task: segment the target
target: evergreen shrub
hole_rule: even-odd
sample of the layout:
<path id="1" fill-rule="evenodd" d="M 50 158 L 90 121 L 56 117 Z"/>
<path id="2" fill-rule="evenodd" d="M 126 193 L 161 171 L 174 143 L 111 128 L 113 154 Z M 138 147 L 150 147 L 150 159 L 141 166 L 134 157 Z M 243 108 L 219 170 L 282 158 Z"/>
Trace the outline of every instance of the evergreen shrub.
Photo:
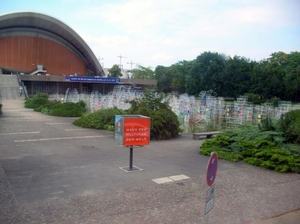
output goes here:
<path id="1" fill-rule="evenodd" d="M 56 104 L 60 104 L 62 102 L 58 101 L 54 100 L 55 101 L 49 101 L 49 99 L 46 103 L 36 108 L 34 108 L 34 111 L 41 112 L 43 113 L 42 110 L 43 112 L 46 107 L 49 111 L 51 107 Z"/>
<path id="2" fill-rule="evenodd" d="M 265 117 L 267 118 L 262 119 L 260 124 L 258 124 L 258 126 L 261 132 L 262 131 L 274 131 L 279 128 L 277 128 L 275 123 L 279 123 L 277 122 L 273 123 L 275 122 L 270 118 L 270 116 Z"/>
<path id="3" fill-rule="evenodd" d="M 300 148 L 295 144 L 285 144 L 285 137 L 283 136 L 283 132 L 271 131 L 261 131 L 259 127 L 254 125 L 245 125 L 238 129 L 234 130 L 229 130 L 222 133 L 209 140 L 205 140 L 200 147 L 200 153 L 209 156 L 211 152 L 216 152 L 219 158 L 235 162 L 239 161 L 243 161 L 249 164 L 264 167 L 269 169 L 273 169 L 279 172 L 300 172 Z"/>
<path id="4" fill-rule="evenodd" d="M 178 137 L 181 131 L 179 120 L 177 116 L 166 103 L 162 103 L 163 95 L 161 94 L 157 94 L 153 91 L 147 89 L 144 93 L 144 97 L 140 100 L 133 100 L 129 102 L 131 105 L 131 109 L 127 110 L 127 114 L 135 114 L 147 116 L 151 118 L 151 123 L 150 136 L 152 140 L 160 140 L 174 138 Z"/>
<path id="5" fill-rule="evenodd" d="M 39 107 L 47 103 L 48 101 L 48 95 L 44 93 L 38 93 L 32 98 L 30 98 L 26 100 L 24 104 L 25 104 L 25 108 L 30 108 L 34 109 Z"/>
<path id="6" fill-rule="evenodd" d="M 78 105 L 80 107 L 82 112 L 85 113 L 86 111 L 86 103 L 82 100 L 81 100 L 75 104 Z"/>
<path id="7" fill-rule="evenodd" d="M 260 104 L 264 102 L 261 98 L 262 97 L 258 94 L 250 93 L 245 93 L 245 97 L 246 96 L 248 97 L 248 101 L 253 103 L 254 104 Z"/>
<path id="8" fill-rule="evenodd" d="M 114 108 L 109 108 L 96 111 L 92 113 L 86 114 L 85 114 L 81 117 L 73 122 L 73 124 L 79 126 L 87 128 L 104 129 L 113 131 L 114 129 L 115 115 L 120 115 L 125 114 L 125 111 L 116 107 L 112 107 Z"/>
<path id="9" fill-rule="evenodd" d="M 272 97 L 271 99 L 267 101 L 267 102 L 272 104 L 274 107 L 278 107 L 279 105 L 279 101 L 280 103 L 281 99 L 277 97 Z"/>
<path id="10" fill-rule="evenodd" d="M 69 117 L 79 117 L 83 114 L 82 113 L 86 112 L 85 104 L 82 100 L 76 103 L 70 102 L 62 103 L 59 101 L 49 101 L 48 98 L 48 94 L 44 93 L 38 93 L 32 98 L 30 98 L 25 101 L 25 107 L 28 108 L 32 108 L 35 110 L 33 111 L 41 112 L 45 114 L 56 116 Z"/>
<path id="11" fill-rule="evenodd" d="M 82 109 L 78 104 L 71 102 L 66 102 L 64 103 L 59 103 L 52 105 L 49 109 L 50 111 L 50 115 L 54 116 L 69 117 L 79 117 L 83 114 Z"/>
<path id="12" fill-rule="evenodd" d="M 296 143 L 300 144 L 300 110 L 293 110 L 291 111 L 286 113 L 282 115 L 279 122 L 280 124 L 280 128 L 284 135 L 287 139 L 287 141 L 292 143 Z"/>

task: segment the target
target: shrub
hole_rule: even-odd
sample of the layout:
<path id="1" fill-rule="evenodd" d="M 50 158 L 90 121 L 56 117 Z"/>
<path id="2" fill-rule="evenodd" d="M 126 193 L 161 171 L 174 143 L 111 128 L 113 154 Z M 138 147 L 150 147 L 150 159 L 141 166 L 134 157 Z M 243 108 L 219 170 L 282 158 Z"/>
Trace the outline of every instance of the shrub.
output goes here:
<path id="1" fill-rule="evenodd" d="M 46 93 L 38 93 L 34 96 L 38 98 L 44 98 L 48 99 L 49 97 L 50 96 Z"/>
<path id="2" fill-rule="evenodd" d="M 279 103 L 281 100 L 281 99 L 276 97 L 272 97 L 271 99 L 267 101 L 267 102 L 271 103 L 274 107 L 278 107 Z"/>
<path id="3" fill-rule="evenodd" d="M 171 109 L 167 104 L 160 102 L 160 98 L 148 99 L 154 96 L 147 95 L 139 102 L 135 100 L 128 102 L 132 105 L 127 114 L 137 114 L 146 116 L 150 117 L 151 121 L 151 128 L 150 133 L 151 139 L 156 140 L 170 139 L 171 138 L 177 137 L 182 130 L 180 128 L 180 124 L 177 116 Z"/>
<path id="4" fill-rule="evenodd" d="M 76 103 L 81 109 L 81 110 L 83 113 L 86 112 L 86 103 L 84 101 L 80 100 L 80 101 Z"/>
<path id="5" fill-rule="evenodd" d="M 0 104 L 0 114 L 2 114 L 2 104 Z"/>
<path id="6" fill-rule="evenodd" d="M 34 111 L 45 113 L 42 111 L 46 111 L 43 109 L 48 108 L 46 109 L 51 110 L 51 107 L 57 104 L 58 104 L 62 103 L 59 101 L 53 100 L 55 101 L 48 101 L 44 104 L 36 108 L 34 108 Z M 49 114 L 48 112 L 47 114 Z"/>
<path id="7" fill-rule="evenodd" d="M 276 130 L 276 127 L 274 123 L 273 125 L 273 121 L 270 117 L 270 116 L 265 117 L 267 118 L 262 119 L 260 124 L 258 124 L 258 126 L 261 132 L 262 131 L 272 131 Z"/>
<path id="8" fill-rule="evenodd" d="M 87 128 L 103 129 L 108 130 L 114 130 L 115 115 L 120 115 L 125 114 L 125 111 L 116 107 L 112 107 L 114 108 L 109 108 L 101 110 L 96 111 L 92 113 L 85 115 L 84 115 L 80 118 L 74 121 L 73 124 L 79 126 Z"/>
<path id="9" fill-rule="evenodd" d="M 151 139 L 160 140 L 173 138 L 178 136 L 180 131 L 181 131 L 179 127 L 180 126 L 178 118 L 174 112 L 169 110 L 170 109 L 160 109 L 162 110 L 157 110 L 152 112 L 150 116 L 151 118 L 151 132 L 150 130 Z M 141 114 L 146 116 L 148 116 L 145 114 Z"/>
<path id="10" fill-rule="evenodd" d="M 224 159 L 236 162 L 241 160 L 249 164 L 264 167 L 269 169 L 273 169 L 279 172 L 286 172 L 290 171 L 295 172 L 300 172 L 300 147 L 291 144 L 289 145 L 284 144 L 285 140 L 282 132 L 270 131 L 260 131 L 258 127 L 254 125 L 251 126 L 247 125 L 242 127 L 239 129 L 226 131 L 222 134 L 215 136 L 213 139 L 205 140 L 200 149 L 200 153 L 206 155 L 210 155 L 211 152 L 217 152 L 220 159 Z"/>
<path id="11" fill-rule="evenodd" d="M 26 100 L 24 104 L 25 104 L 25 108 L 31 108 L 33 109 L 38 108 L 43 105 L 47 103 L 48 101 L 48 94 L 42 93 L 38 93 L 32 98 L 30 98 Z"/>
<path id="12" fill-rule="evenodd" d="M 300 110 L 293 110 L 291 111 L 286 113 L 282 115 L 279 122 L 280 124 L 280 128 L 284 135 L 287 139 L 287 141 L 292 143 L 296 143 L 300 144 Z"/>
<path id="13" fill-rule="evenodd" d="M 30 98 L 25 101 L 25 107 L 28 108 L 32 108 L 34 109 L 44 105 L 48 102 L 48 99 L 43 97 L 33 97 L 35 98 Z"/>
<path id="14" fill-rule="evenodd" d="M 261 99 L 261 96 L 257 94 L 251 93 L 247 93 L 244 95 L 248 97 L 248 101 L 253 103 L 254 104 L 260 104 L 264 101 Z"/>
<path id="15" fill-rule="evenodd" d="M 58 103 L 51 106 L 50 111 L 50 115 L 56 116 L 67 117 L 80 117 L 82 114 L 82 108 L 78 105 L 74 103 L 70 102 L 65 102 L 67 103 Z"/>

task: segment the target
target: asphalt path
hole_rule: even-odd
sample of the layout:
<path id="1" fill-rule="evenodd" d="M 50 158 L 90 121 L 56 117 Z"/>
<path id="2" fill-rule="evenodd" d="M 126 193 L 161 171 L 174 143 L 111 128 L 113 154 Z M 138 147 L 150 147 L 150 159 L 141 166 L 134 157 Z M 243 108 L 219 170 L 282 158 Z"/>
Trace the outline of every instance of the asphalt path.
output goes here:
<path id="1" fill-rule="evenodd" d="M 140 170 L 133 172 L 125 172 L 123 168 L 129 166 L 129 149 L 117 145 L 112 132 L 82 128 L 71 124 L 77 118 L 64 118 L 45 115 L 23 107 L 24 100 L 8 100 L 3 102 L 3 113 L 0 117 L 0 173 L 2 188 L 0 186 L 0 223 L 206 223 L 244 223 L 269 217 L 300 208 L 300 174 L 280 174 L 275 172 L 241 163 L 235 163 L 219 160 L 217 178 L 215 184 L 216 189 L 214 207 L 208 214 L 204 216 L 207 186 L 205 181 L 208 158 L 198 153 L 202 140 L 193 140 L 191 134 L 183 135 L 177 139 L 162 141 L 151 141 L 149 146 L 133 149 L 133 165 Z"/>

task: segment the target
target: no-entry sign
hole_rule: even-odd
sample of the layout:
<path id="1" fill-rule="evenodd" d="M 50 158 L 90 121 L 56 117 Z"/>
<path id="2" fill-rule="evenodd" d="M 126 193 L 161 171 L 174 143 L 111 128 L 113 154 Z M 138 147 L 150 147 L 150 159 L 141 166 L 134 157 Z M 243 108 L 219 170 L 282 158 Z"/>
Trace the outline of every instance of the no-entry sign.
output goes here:
<path id="1" fill-rule="evenodd" d="M 212 152 L 207 165 L 207 176 L 206 178 L 208 186 L 212 186 L 215 180 L 217 172 L 218 161 L 218 157 L 216 153 L 214 152 Z"/>

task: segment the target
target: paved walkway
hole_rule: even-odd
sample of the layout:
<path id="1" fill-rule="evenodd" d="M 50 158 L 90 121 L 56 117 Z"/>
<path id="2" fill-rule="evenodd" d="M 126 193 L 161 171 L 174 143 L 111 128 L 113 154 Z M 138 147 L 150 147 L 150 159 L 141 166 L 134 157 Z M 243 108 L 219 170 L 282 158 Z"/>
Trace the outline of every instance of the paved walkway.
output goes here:
<path id="1" fill-rule="evenodd" d="M 129 165 L 129 150 L 116 145 L 112 132 L 80 128 L 72 124 L 73 118 L 52 117 L 24 108 L 22 100 L 3 101 L 3 113 L 0 118 L 0 223 L 131 223 L 236 223 L 288 223 L 299 223 L 300 193 L 300 174 L 282 174 L 241 163 L 232 163 L 220 160 L 215 185 L 215 197 L 214 208 L 210 211 L 209 216 L 204 217 L 204 209 L 207 186 L 205 181 L 206 165 L 209 158 L 199 154 L 199 147 L 202 141 L 192 139 L 192 135 L 184 135 L 177 139 L 162 141 L 151 141 L 149 146 L 134 149 L 133 164 L 143 170 L 136 172 L 124 172 L 121 168 Z"/>

